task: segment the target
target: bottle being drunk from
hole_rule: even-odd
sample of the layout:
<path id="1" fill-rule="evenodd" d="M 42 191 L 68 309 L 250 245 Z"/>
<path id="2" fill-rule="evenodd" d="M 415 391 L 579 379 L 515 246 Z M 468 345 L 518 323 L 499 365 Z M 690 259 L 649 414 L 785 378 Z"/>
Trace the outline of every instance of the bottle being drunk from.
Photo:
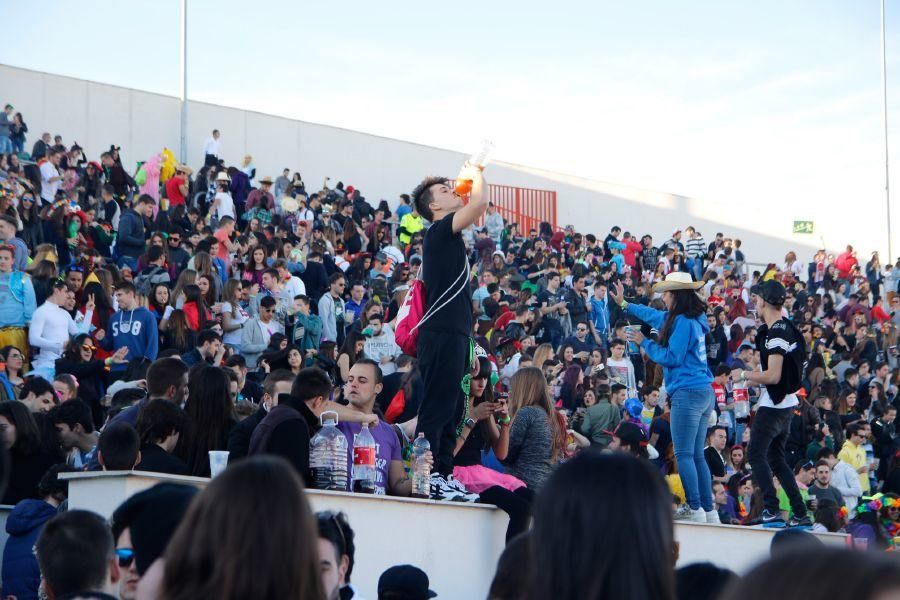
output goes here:
<path id="1" fill-rule="evenodd" d="M 480 149 L 471 156 L 467 161 L 469 165 L 476 167 L 482 170 L 490 163 L 490 155 L 493 149 L 493 145 L 491 141 L 487 140 L 483 140 Z M 460 179 L 458 178 L 455 185 L 455 189 L 456 193 L 462 196 L 468 195 L 472 191 L 473 181 L 470 179 Z"/>

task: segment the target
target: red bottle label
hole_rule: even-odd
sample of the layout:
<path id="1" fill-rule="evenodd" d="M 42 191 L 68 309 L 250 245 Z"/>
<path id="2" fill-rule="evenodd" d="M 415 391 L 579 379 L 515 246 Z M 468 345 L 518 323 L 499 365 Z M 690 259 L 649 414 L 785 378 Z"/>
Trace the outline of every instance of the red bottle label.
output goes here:
<path id="1" fill-rule="evenodd" d="M 375 448 L 367 447 L 354 447 L 353 452 L 353 465 L 370 466 L 375 467 Z"/>
<path id="2" fill-rule="evenodd" d="M 733 391 L 734 401 L 749 401 L 749 394 L 747 388 L 735 388 Z"/>

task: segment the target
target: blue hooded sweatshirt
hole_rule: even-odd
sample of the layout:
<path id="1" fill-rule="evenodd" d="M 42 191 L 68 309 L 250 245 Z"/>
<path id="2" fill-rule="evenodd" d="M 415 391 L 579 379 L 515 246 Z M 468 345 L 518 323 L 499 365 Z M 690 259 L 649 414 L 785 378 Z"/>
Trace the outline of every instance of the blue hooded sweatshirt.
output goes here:
<path id="1" fill-rule="evenodd" d="M 667 345 L 663 346 L 646 337 L 640 346 L 654 362 L 663 366 L 666 392 L 670 396 L 679 389 L 709 389 L 714 379 L 708 367 L 705 342 L 706 334 L 710 331 L 704 314 L 692 319 L 680 314 L 675 320 L 671 331 L 668 336 Z M 669 313 L 640 305 L 628 303 L 626 313 L 648 323 L 652 328 L 661 329 Z"/>
<path id="2" fill-rule="evenodd" d="M 101 345 L 104 349 L 115 351 L 123 347 L 128 347 L 128 353 L 126 357 L 128 361 L 143 357 L 152 361 L 156 360 L 158 349 L 158 329 L 156 319 L 146 307 L 138 307 L 130 311 L 119 310 L 110 317 L 109 330 Z M 127 363 L 119 365 L 112 365 L 112 371 L 125 370 Z"/>
<path id="3" fill-rule="evenodd" d="M 42 500 L 28 499 L 19 502 L 13 509 L 7 518 L 6 531 L 9 535 L 3 552 L 2 567 L 2 597 L 14 596 L 19 600 L 37 600 L 40 581 L 40 572 L 33 548 L 45 523 L 57 513 L 57 508 Z"/>

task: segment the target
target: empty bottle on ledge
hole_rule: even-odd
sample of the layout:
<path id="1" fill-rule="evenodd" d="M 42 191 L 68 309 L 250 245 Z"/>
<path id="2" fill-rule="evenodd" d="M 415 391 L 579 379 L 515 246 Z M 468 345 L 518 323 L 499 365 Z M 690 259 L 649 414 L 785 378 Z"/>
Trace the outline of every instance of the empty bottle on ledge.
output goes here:
<path id="1" fill-rule="evenodd" d="M 430 465 L 428 464 L 426 455 L 430 450 L 430 442 L 424 437 L 424 433 L 420 432 L 413 443 L 413 450 L 411 460 L 411 481 L 412 487 L 411 496 L 419 498 L 426 498 L 430 497 Z"/>

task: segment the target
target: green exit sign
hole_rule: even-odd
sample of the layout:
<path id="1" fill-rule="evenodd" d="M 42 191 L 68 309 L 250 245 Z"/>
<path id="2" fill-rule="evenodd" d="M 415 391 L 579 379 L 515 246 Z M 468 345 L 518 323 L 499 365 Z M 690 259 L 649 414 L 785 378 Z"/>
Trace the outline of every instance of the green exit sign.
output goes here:
<path id="1" fill-rule="evenodd" d="M 814 222 L 810 220 L 809 221 L 803 220 L 795 220 L 793 223 L 793 234 L 814 234 Z"/>

